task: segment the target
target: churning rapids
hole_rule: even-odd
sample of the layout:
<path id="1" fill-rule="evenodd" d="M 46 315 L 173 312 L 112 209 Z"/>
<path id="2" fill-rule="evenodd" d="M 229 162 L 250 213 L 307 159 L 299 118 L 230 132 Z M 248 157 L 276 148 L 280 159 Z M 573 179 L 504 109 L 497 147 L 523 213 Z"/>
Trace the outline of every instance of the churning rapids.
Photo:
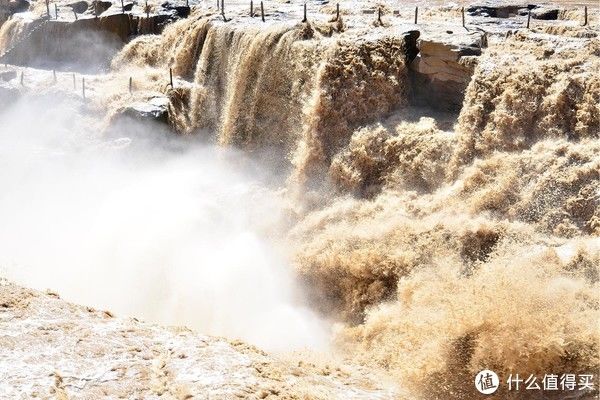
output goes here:
<path id="1" fill-rule="evenodd" d="M 86 102 L 71 92 L 71 75 L 60 72 L 56 82 L 40 75 L 49 71 L 27 69 L 19 98 L 0 101 L 0 275 L 32 288 L 51 288 L 73 301 L 164 324 L 186 325 L 204 333 L 240 339 L 274 352 L 307 349 L 317 352 L 334 352 L 350 362 L 385 373 L 413 398 L 474 399 L 473 375 L 487 367 L 504 377 L 516 371 L 525 374 L 600 372 L 600 45 L 596 29 L 568 23 L 579 15 L 563 11 L 561 26 L 542 25 L 530 30 L 510 30 L 476 36 L 482 53 L 439 61 L 467 76 L 461 110 L 441 110 L 446 94 L 425 78 L 423 63 L 444 51 L 442 45 L 426 59 L 425 41 L 417 42 L 418 32 L 394 23 L 392 14 L 382 21 L 362 23 L 366 16 L 349 12 L 334 20 L 330 4 L 322 8 L 327 17 L 301 24 L 282 20 L 260 25 L 260 18 L 249 19 L 227 22 L 200 7 L 155 35 L 141 35 L 110 55 L 107 72 L 85 75 L 89 87 Z M 152 98 L 165 98 L 168 117 L 162 122 L 138 120 L 128 107 Z M 32 20 L 12 18 L 0 26 L 0 45 L 14 44 Z M 451 7 L 423 14 L 438 22 L 460 14 Z M 25 64 L 33 57 L 21 48 L 13 62 Z M 174 88 L 164 84 L 169 67 L 175 75 Z M 64 46 L 47 51 L 55 64 Z M 132 76 L 132 94 L 123 89 Z"/>

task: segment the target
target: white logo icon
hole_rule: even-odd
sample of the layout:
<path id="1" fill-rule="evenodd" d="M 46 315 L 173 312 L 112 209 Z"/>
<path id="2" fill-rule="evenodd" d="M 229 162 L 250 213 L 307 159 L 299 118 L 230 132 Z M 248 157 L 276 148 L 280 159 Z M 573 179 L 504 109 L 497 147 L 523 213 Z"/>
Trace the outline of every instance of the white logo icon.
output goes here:
<path id="1" fill-rule="evenodd" d="M 478 391 L 483 394 L 491 394 L 497 391 L 499 384 L 499 379 L 496 373 L 490 370 L 482 370 L 476 375 L 474 383 Z"/>

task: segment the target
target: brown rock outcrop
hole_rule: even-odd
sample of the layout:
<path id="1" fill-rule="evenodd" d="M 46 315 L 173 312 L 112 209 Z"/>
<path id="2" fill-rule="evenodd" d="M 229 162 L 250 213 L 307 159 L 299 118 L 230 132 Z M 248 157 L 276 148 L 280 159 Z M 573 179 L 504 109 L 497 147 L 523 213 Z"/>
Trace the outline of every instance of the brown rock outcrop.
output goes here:
<path id="1" fill-rule="evenodd" d="M 467 33 L 455 33 L 451 31 L 434 33 L 426 33 L 416 42 L 420 52 L 410 66 L 412 71 L 413 83 L 413 93 L 416 104 L 423 103 L 433 107 L 447 111 L 459 111 L 464 97 L 464 92 L 470 80 L 477 62 L 477 58 L 481 53 L 481 49 L 487 45 L 487 40 L 485 34 L 479 31 L 475 31 Z"/>

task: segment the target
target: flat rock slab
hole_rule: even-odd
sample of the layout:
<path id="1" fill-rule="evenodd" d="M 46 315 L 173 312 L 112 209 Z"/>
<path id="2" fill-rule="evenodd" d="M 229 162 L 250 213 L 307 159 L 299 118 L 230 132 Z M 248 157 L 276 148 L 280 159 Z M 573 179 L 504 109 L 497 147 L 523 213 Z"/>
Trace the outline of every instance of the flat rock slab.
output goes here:
<path id="1" fill-rule="evenodd" d="M 537 7 L 531 11 L 531 17 L 536 19 L 547 20 L 558 20 L 559 10 L 558 8 L 541 7 Z"/>
<path id="2" fill-rule="evenodd" d="M 169 99 L 165 96 L 155 96 L 144 102 L 137 102 L 126 108 L 122 111 L 122 115 L 145 121 L 151 121 L 163 123 L 168 123 L 168 111 Z"/>

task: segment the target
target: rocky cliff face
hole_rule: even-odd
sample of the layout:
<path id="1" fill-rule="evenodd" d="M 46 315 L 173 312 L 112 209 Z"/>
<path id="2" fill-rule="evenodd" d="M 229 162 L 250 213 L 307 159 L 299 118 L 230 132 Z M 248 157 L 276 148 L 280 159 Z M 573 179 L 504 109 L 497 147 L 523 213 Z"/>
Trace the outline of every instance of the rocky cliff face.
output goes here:
<path id="1" fill-rule="evenodd" d="M 1 61 L 21 65 L 30 65 L 44 67 L 66 66 L 77 69 L 92 70 L 99 70 L 107 66 L 110 60 L 122 46 L 127 39 L 131 29 L 131 22 L 129 16 L 118 13 L 97 18 L 89 17 L 71 21 L 61 20 L 40 20 L 30 21 L 17 18 L 6 23 L 13 25 L 20 25 L 21 34 L 13 38 L 10 44 L 2 55 Z"/>
<path id="2" fill-rule="evenodd" d="M 485 34 L 480 31 L 465 32 L 439 31 L 434 33 L 426 33 L 418 42 L 419 54 L 410 66 L 413 73 L 413 89 L 416 102 L 424 104 L 448 111 L 458 111 L 463 103 L 464 92 L 470 81 L 479 56 L 483 48 L 487 46 L 487 39 Z"/>
<path id="3" fill-rule="evenodd" d="M 21 13 L 29 8 L 29 3 L 23 0 L 0 4 L 0 26 L 6 25 L 0 29 L 0 62 L 46 68 L 89 70 L 101 70 L 106 68 L 112 58 L 133 35 L 160 33 L 167 24 L 181 17 L 188 16 L 190 9 L 186 6 L 173 6 L 167 2 L 148 13 L 142 13 L 130 3 L 122 7 L 107 1 L 101 2 L 91 2 L 81 1 L 69 4 L 57 4 L 42 11 L 38 9 L 28 13 Z"/>

